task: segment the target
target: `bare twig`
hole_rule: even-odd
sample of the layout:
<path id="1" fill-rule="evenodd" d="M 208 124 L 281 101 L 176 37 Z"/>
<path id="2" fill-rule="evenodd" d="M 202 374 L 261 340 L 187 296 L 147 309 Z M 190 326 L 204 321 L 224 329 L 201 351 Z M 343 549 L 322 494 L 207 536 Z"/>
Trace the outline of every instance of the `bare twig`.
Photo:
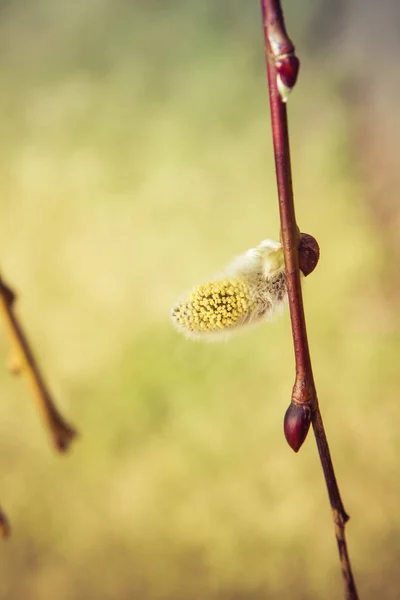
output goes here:
<path id="1" fill-rule="evenodd" d="M 296 81 L 299 62 L 294 53 L 294 47 L 286 33 L 283 16 L 279 0 L 261 0 L 263 20 L 273 139 L 281 225 L 281 233 L 284 253 L 296 367 L 296 375 L 291 404 L 285 417 L 285 433 L 288 441 L 296 452 L 306 437 L 311 419 L 333 514 L 334 524 L 345 588 L 345 599 L 350 600 L 357 600 L 358 596 L 353 576 L 345 538 L 345 523 L 349 518 L 344 509 L 336 479 L 320 412 L 317 398 L 308 343 L 299 270 L 299 232 L 296 222 L 293 196 L 286 103 L 288 92 L 293 88 Z"/>
<path id="2" fill-rule="evenodd" d="M 14 312 L 15 294 L 4 282 L 0 275 L 0 315 L 12 346 L 12 370 L 16 373 L 21 372 L 26 378 L 36 400 L 43 419 L 50 431 L 56 449 L 61 452 L 65 452 L 76 435 L 75 430 L 68 424 L 64 420 L 58 411 L 48 389 L 23 330 Z"/>

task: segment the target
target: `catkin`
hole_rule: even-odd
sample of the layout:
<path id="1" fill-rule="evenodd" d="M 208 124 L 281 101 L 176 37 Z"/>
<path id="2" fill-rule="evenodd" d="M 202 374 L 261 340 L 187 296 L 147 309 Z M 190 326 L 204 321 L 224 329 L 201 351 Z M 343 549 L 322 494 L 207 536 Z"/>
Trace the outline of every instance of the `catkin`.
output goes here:
<path id="1" fill-rule="evenodd" d="M 273 313 L 283 305 L 287 291 L 281 244 L 266 239 L 257 248 L 249 250 L 237 258 L 227 269 L 228 275 L 196 286 L 173 307 L 171 315 L 174 326 L 188 337 L 194 338 L 217 339 L 220 333 L 228 333 L 247 324 L 269 319 Z"/>

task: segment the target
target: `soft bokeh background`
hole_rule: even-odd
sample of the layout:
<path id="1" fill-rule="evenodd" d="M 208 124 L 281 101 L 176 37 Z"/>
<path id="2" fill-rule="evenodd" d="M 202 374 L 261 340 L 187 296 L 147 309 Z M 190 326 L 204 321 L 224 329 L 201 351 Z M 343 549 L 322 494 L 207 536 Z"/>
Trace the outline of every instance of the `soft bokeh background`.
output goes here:
<path id="1" fill-rule="evenodd" d="M 55 456 L 24 382 L 11 377 L 4 367 L 0 376 L 0 501 L 13 523 L 13 538 L 0 546 L 0 598 L 10 600 L 156 599 L 185 600 L 333 599 L 341 597 L 342 585 L 327 497 L 312 433 L 297 456 L 287 447 L 281 427 L 294 379 L 292 342 L 288 315 L 218 346 L 189 342 L 172 330 L 168 308 L 182 291 L 219 270 L 236 254 L 279 232 L 259 2 L 87 0 L 83 2 L 17 0 L 0 4 L 0 246 L 2 273 L 19 293 L 18 310 L 63 413 L 80 429 L 81 437 L 67 457 Z M 398 599 L 400 546 L 399 407 L 398 399 L 400 342 L 398 249 L 399 117 L 396 103 L 398 35 L 398 4 L 388 2 L 386 12 L 371 2 L 340 3 L 327 1 L 299 3 L 287 1 L 287 25 L 302 60 L 301 77 L 289 107 L 297 214 L 301 229 L 315 235 L 321 246 L 321 264 L 304 286 L 309 336 L 321 406 L 345 506 L 352 517 L 348 527 L 349 546 L 362 599 Z M 9 345 L 1 336 L 0 349 L 5 364 Z"/>

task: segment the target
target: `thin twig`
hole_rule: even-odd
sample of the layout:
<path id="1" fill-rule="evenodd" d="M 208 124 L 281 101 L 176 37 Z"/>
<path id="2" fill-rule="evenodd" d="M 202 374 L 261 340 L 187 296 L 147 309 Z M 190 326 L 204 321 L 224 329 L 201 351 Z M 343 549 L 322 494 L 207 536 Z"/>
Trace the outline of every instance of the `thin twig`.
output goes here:
<path id="1" fill-rule="evenodd" d="M 357 600 L 358 596 L 353 576 L 345 538 L 345 523 L 349 518 L 344 509 L 335 475 L 318 403 L 308 343 L 300 277 L 298 249 L 299 243 L 299 231 L 296 222 L 293 195 L 286 105 L 287 95 L 282 95 L 279 76 L 289 73 L 286 83 L 289 89 L 294 86 L 297 76 L 298 61 L 294 53 L 294 47 L 287 35 L 282 12 L 279 0 L 261 0 L 263 20 L 272 128 L 281 225 L 281 233 L 284 252 L 290 313 L 294 346 L 296 374 L 292 397 L 292 406 L 307 409 L 311 419 L 331 505 L 345 589 L 345 599 L 350 600 Z M 291 78 L 293 65 L 297 65 L 295 76 Z M 308 428 L 306 426 L 304 438 Z"/>
<path id="2" fill-rule="evenodd" d="M 17 317 L 14 312 L 15 295 L 11 288 L 5 284 L 0 275 L 0 315 L 12 346 L 13 363 L 12 367 L 15 373 L 21 372 L 25 377 L 37 402 L 42 418 L 49 429 L 56 449 L 61 452 L 65 452 L 76 435 L 76 431 L 63 419 L 57 409 L 35 359 L 33 353 Z"/>

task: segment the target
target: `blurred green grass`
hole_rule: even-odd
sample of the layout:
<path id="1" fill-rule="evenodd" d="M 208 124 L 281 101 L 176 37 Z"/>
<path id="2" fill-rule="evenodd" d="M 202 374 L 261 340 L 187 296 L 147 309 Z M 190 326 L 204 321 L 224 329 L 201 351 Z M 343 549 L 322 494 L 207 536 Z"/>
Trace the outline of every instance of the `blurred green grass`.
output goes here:
<path id="1" fill-rule="evenodd" d="M 23 382 L 1 373 L 0 434 L 1 501 L 13 522 L 14 537 L 1 547 L 0 599 L 163 598 L 183 599 L 336 598 L 341 596 L 341 581 L 329 508 L 312 434 L 298 456 L 291 452 L 283 439 L 282 422 L 293 383 L 293 355 L 288 315 L 220 345 L 203 345 L 183 340 L 169 324 L 169 307 L 184 289 L 218 271 L 234 255 L 279 232 L 258 4 L 233 3 L 227 23 L 221 6 L 176 3 L 170 11 L 159 3 L 89 2 L 80 8 L 42 0 L 39 4 L 21 2 L 4 10 L 0 27 L 2 32 L 0 214 L 2 272 L 19 293 L 18 310 L 64 412 L 78 426 L 82 436 L 68 457 L 54 457 Z M 319 79 L 305 63 L 296 95 L 289 104 L 297 214 L 301 229 L 314 234 L 321 244 L 321 265 L 303 285 L 310 342 L 320 400 L 345 506 L 352 517 L 347 531 L 361 598 L 395 598 L 400 581 L 396 563 L 399 553 L 398 384 L 399 321 L 395 306 L 383 295 L 384 233 L 377 230 L 365 205 L 350 157 L 346 114 L 332 82 Z M 9 346 L 1 339 L 1 352 L 5 359 Z"/>

